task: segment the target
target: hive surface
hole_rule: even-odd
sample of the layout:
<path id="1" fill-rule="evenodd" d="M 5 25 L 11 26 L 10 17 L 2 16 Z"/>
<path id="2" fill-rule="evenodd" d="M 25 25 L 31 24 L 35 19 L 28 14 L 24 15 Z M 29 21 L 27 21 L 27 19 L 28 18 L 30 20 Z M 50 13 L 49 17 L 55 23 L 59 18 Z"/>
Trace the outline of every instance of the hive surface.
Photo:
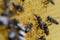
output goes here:
<path id="1" fill-rule="evenodd" d="M 46 8 L 42 7 L 42 2 L 41 2 L 42 0 L 25 0 L 24 4 L 23 4 L 23 7 L 24 7 L 24 12 L 22 13 L 21 12 L 19 13 L 19 12 L 15 13 L 15 15 L 12 18 L 16 18 L 19 21 L 25 26 L 30 22 L 33 23 L 33 27 L 32 30 L 29 33 L 27 33 L 26 38 L 27 40 L 38 40 L 39 37 L 46 34 L 43 33 L 43 30 L 40 29 L 36 29 L 37 26 L 37 20 L 35 20 L 36 18 L 35 18 L 34 14 L 37 14 L 38 15 L 41 16 L 44 22 L 46 19 L 47 16 L 51 16 L 54 17 L 56 20 L 58 20 L 59 22 L 60 23 L 60 0 L 55 0 L 55 2 L 57 4 L 53 5 L 49 3 L 48 8 L 47 8 L 47 11 Z M 60 40 L 60 35 L 59 35 L 60 34 L 60 24 L 58 25 L 53 24 L 51 26 L 49 26 L 49 31 L 50 31 L 50 34 L 48 36 L 46 36 L 46 38 L 47 40 Z M 9 29 L 2 29 L 2 28 L 0 28 L 0 40 L 9 40 L 7 38 L 8 37 Z M 11 2 L 16 2 L 22 5 L 22 3 L 21 0 L 11 0 Z M 0 5 L 0 13 L 4 11 L 4 9 L 1 7 L 1 5 Z M 11 10 L 14 10 L 12 5 L 10 7 Z M 3 4 L 3 1 L 2 0 L 0 1 L 0 4 Z M 4 5 L 2 5 L 3 7 Z M 2 1 L 2 2 L 1 1 Z"/>

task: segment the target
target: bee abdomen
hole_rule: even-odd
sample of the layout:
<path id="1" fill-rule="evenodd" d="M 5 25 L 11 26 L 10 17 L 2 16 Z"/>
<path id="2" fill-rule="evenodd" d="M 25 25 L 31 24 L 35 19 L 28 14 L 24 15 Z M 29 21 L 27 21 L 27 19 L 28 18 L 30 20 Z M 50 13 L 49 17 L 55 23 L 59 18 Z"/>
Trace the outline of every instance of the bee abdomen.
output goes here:
<path id="1" fill-rule="evenodd" d="M 25 37 L 26 33 L 25 32 L 21 30 L 21 32 L 19 29 L 19 40 L 26 40 Z"/>
<path id="2" fill-rule="evenodd" d="M 53 18 L 49 16 L 47 17 L 48 21 L 49 21 L 55 24 L 59 24 L 58 21 Z"/>

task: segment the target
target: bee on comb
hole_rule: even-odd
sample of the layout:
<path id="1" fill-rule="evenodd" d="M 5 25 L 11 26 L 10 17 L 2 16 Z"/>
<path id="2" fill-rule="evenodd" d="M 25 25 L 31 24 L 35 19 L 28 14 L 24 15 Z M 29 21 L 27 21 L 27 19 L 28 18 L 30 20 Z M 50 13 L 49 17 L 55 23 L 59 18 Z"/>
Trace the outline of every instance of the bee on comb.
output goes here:
<path id="1" fill-rule="evenodd" d="M 26 28 L 25 32 L 28 33 L 32 28 L 33 24 L 31 23 L 29 23 Z"/>
<path id="2" fill-rule="evenodd" d="M 57 24 L 59 24 L 59 22 L 50 16 L 48 16 L 47 19 L 49 21 L 52 23 Z"/>
<path id="3" fill-rule="evenodd" d="M 23 6 L 20 5 L 16 3 L 12 3 L 16 10 L 20 11 L 18 12 L 23 12 L 24 10 Z"/>

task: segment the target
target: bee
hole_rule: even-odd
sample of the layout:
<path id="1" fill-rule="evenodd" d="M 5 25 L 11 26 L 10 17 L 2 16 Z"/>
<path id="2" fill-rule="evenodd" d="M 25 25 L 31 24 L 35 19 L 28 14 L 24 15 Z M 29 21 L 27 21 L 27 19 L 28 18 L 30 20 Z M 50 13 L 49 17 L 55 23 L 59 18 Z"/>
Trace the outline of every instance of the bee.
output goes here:
<path id="1" fill-rule="evenodd" d="M 17 22 L 18 23 L 20 22 L 15 18 L 11 20 L 15 26 L 16 24 L 17 26 Z"/>
<path id="2" fill-rule="evenodd" d="M 40 29 L 44 30 L 44 33 L 47 35 L 49 35 L 49 31 L 48 26 L 45 22 L 41 22 L 40 25 L 39 23 Z"/>
<path id="3" fill-rule="evenodd" d="M 14 12 L 11 10 L 7 11 L 9 12 L 5 11 L 2 13 L 1 12 L 1 16 L 9 16 L 10 17 L 14 15 Z"/>
<path id="4" fill-rule="evenodd" d="M 41 40 L 46 40 L 45 36 L 42 36 L 38 39 Z"/>
<path id="5" fill-rule="evenodd" d="M 37 19 L 38 23 L 38 27 L 36 28 L 41 27 L 39 28 L 45 31 L 43 32 L 47 35 L 49 35 L 49 30 L 46 29 L 48 29 L 48 25 L 44 22 L 43 22 L 41 17 L 36 15 L 35 15 Z"/>
<path id="6" fill-rule="evenodd" d="M 48 16 L 47 19 L 49 21 L 52 23 L 57 24 L 59 24 L 59 22 L 50 16 Z"/>
<path id="7" fill-rule="evenodd" d="M 10 0 L 3 0 L 5 1 L 5 5 L 7 9 L 10 5 Z"/>
<path id="8" fill-rule="evenodd" d="M 22 23 L 19 23 L 19 21 L 15 19 L 13 19 L 14 26 L 15 24 L 18 28 L 18 30 L 24 30 L 25 32 L 25 28 Z"/>
<path id="9" fill-rule="evenodd" d="M 39 16 L 35 14 L 34 15 L 36 18 L 39 25 L 38 25 L 39 27 L 42 21 L 42 18 Z M 38 28 L 38 27 L 37 26 L 37 28 Z"/>
<path id="10" fill-rule="evenodd" d="M 49 35 L 49 29 L 45 29 L 44 32 L 46 35 Z"/>
<path id="11" fill-rule="evenodd" d="M 3 24 L 0 20 L 0 25 L 4 25 Z"/>
<path id="12" fill-rule="evenodd" d="M 26 28 L 25 32 L 28 33 L 32 28 L 33 24 L 31 23 L 29 23 Z"/>
<path id="13" fill-rule="evenodd" d="M 34 15 L 37 19 L 38 22 L 41 22 L 42 20 L 43 19 L 39 16 L 35 14 Z"/>
<path id="14" fill-rule="evenodd" d="M 13 24 L 11 25 L 13 26 L 17 26 L 16 30 L 17 28 L 17 30 L 21 30 L 25 31 L 25 28 L 21 22 L 20 24 L 18 20 L 14 18 L 15 19 L 10 20 L 9 25 Z"/>
<path id="15" fill-rule="evenodd" d="M 8 24 L 8 28 L 12 30 L 13 30 L 14 26 L 15 26 L 13 21 L 11 19 Z"/>
<path id="16" fill-rule="evenodd" d="M 23 12 L 24 10 L 23 6 L 20 5 L 16 3 L 12 3 L 15 8 L 16 9 L 20 12 Z"/>
<path id="17" fill-rule="evenodd" d="M 38 17 L 35 13 L 35 17 L 37 18 L 38 23 L 38 27 L 36 28 L 40 27 L 40 29 L 43 29 L 42 20 L 42 19 L 39 15 Z"/>
<path id="18" fill-rule="evenodd" d="M 49 35 L 49 31 L 48 26 L 45 22 L 43 22 L 43 26 L 44 32 L 46 35 Z"/>
<path id="19" fill-rule="evenodd" d="M 48 27 L 46 23 L 45 22 L 41 22 L 39 25 L 42 30 L 45 30 L 43 29 Z"/>

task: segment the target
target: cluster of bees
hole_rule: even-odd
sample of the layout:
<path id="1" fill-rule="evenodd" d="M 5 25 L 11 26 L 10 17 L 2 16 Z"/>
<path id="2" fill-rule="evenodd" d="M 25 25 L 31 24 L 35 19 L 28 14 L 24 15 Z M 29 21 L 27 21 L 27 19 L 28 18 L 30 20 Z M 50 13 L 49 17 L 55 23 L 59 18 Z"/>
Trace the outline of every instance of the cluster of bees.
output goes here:
<path id="1" fill-rule="evenodd" d="M 57 21 L 57 20 L 50 16 L 47 16 L 46 20 L 47 18 L 46 22 L 50 22 L 51 24 L 48 24 L 41 20 L 43 19 L 39 16 L 37 15 L 35 15 L 37 19 L 38 23 L 38 27 L 36 28 L 40 28 L 40 29 L 45 31 L 43 32 L 47 35 L 49 35 L 49 31 L 48 26 L 52 25 L 52 22 L 53 23 L 57 25 L 60 23 Z M 54 0 L 45 0 L 42 2 L 44 7 L 47 8 L 47 6 L 50 2 L 52 5 L 56 5 L 55 4 Z M 39 40 L 46 40 L 46 39 L 44 35 L 40 37 L 39 36 Z"/>
<path id="2" fill-rule="evenodd" d="M 1 16 L 0 16 L 0 25 L 2 25 L 6 27 L 3 27 L 3 28 L 9 28 L 11 30 L 9 34 L 9 37 L 8 38 L 9 38 L 9 40 L 27 40 L 25 38 L 26 33 L 28 33 L 31 29 L 33 25 L 32 23 L 28 23 L 28 25 L 26 27 L 24 27 L 23 24 L 18 21 L 17 19 L 14 18 L 14 19 L 9 19 L 9 17 L 13 16 L 14 12 L 13 11 L 9 10 L 9 6 L 10 6 L 10 0 L 5 0 L 5 7 L 6 7 L 6 10 L 1 14 Z M 38 22 L 38 27 L 36 27 L 41 29 L 44 30 L 44 32 L 46 35 L 49 35 L 49 30 L 48 27 L 49 25 L 46 24 L 45 22 L 42 21 L 42 18 L 39 16 L 38 15 L 34 14 L 35 17 L 35 16 Z M 20 12 L 23 12 L 24 10 L 23 6 L 20 5 L 16 3 L 12 3 L 13 6 L 14 6 L 15 9 Z M 54 24 L 60 24 L 56 20 L 50 16 L 47 17 L 47 22 L 50 21 L 51 23 L 54 23 Z M 39 40 L 46 40 L 46 38 L 43 36 L 39 38 Z M 53 2 L 53 0 L 46 0 L 48 3 L 51 2 L 52 4 L 56 4 Z M 24 0 L 21 1 L 24 2 Z M 10 16 L 8 17 L 8 16 Z M 47 4 L 47 3 L 46 3 Z"/>
<path id="3" fill-rule="evenodd" d="M 11 5 L 10 0 L 4 0 L 5 4 L 5 11 L 1 13 L 0 20 L 0 25 L 5 27 L 2 28 L 6 29 L 6 28 L 10 29 L 10 34 L 9 32 L 8 39 L 11 40 L 26 40 L 25 36 L 28 31 L 29 31 L 28 26 L 29 28 L 31 24 L 32 25 L 30 22 L 26 28 L 24 28 L 23 24 L 19 22 L 16 18 L 10 19 L 10 16 L 11 18 L 14 14 L 15 13 L 11 10 L 9 10 L 10 5 L 10 3 Z M 23 12 L 24 11 L 23 6 L 22 6 L 17 3 L 15 3 L 13 2 L 12 4 L 15 9 L 19 12 Z M 24 0 L 21 1 L 24 2 Z"/>
<path id="4" fill-rule="evenodd" d="M 47 35 L 49 35 L 49 31 L 48 26 L 49 26 L 53 23 L 57 25 L 60 23 L 55 19 L 50 16 L 47 16 L 47 22 L 51 22 L 51 24 L 48 24 L 41 20 L 43 19 L 39 16 L 35 15 L 37 19 L 38 23 L 38 25 L 37 29 L 40 28 L 40 29 L 45 31 L 43 32 Z M 38 39 L 41 40 L 46 40 L 45 36 L 42 36 Z"/>

